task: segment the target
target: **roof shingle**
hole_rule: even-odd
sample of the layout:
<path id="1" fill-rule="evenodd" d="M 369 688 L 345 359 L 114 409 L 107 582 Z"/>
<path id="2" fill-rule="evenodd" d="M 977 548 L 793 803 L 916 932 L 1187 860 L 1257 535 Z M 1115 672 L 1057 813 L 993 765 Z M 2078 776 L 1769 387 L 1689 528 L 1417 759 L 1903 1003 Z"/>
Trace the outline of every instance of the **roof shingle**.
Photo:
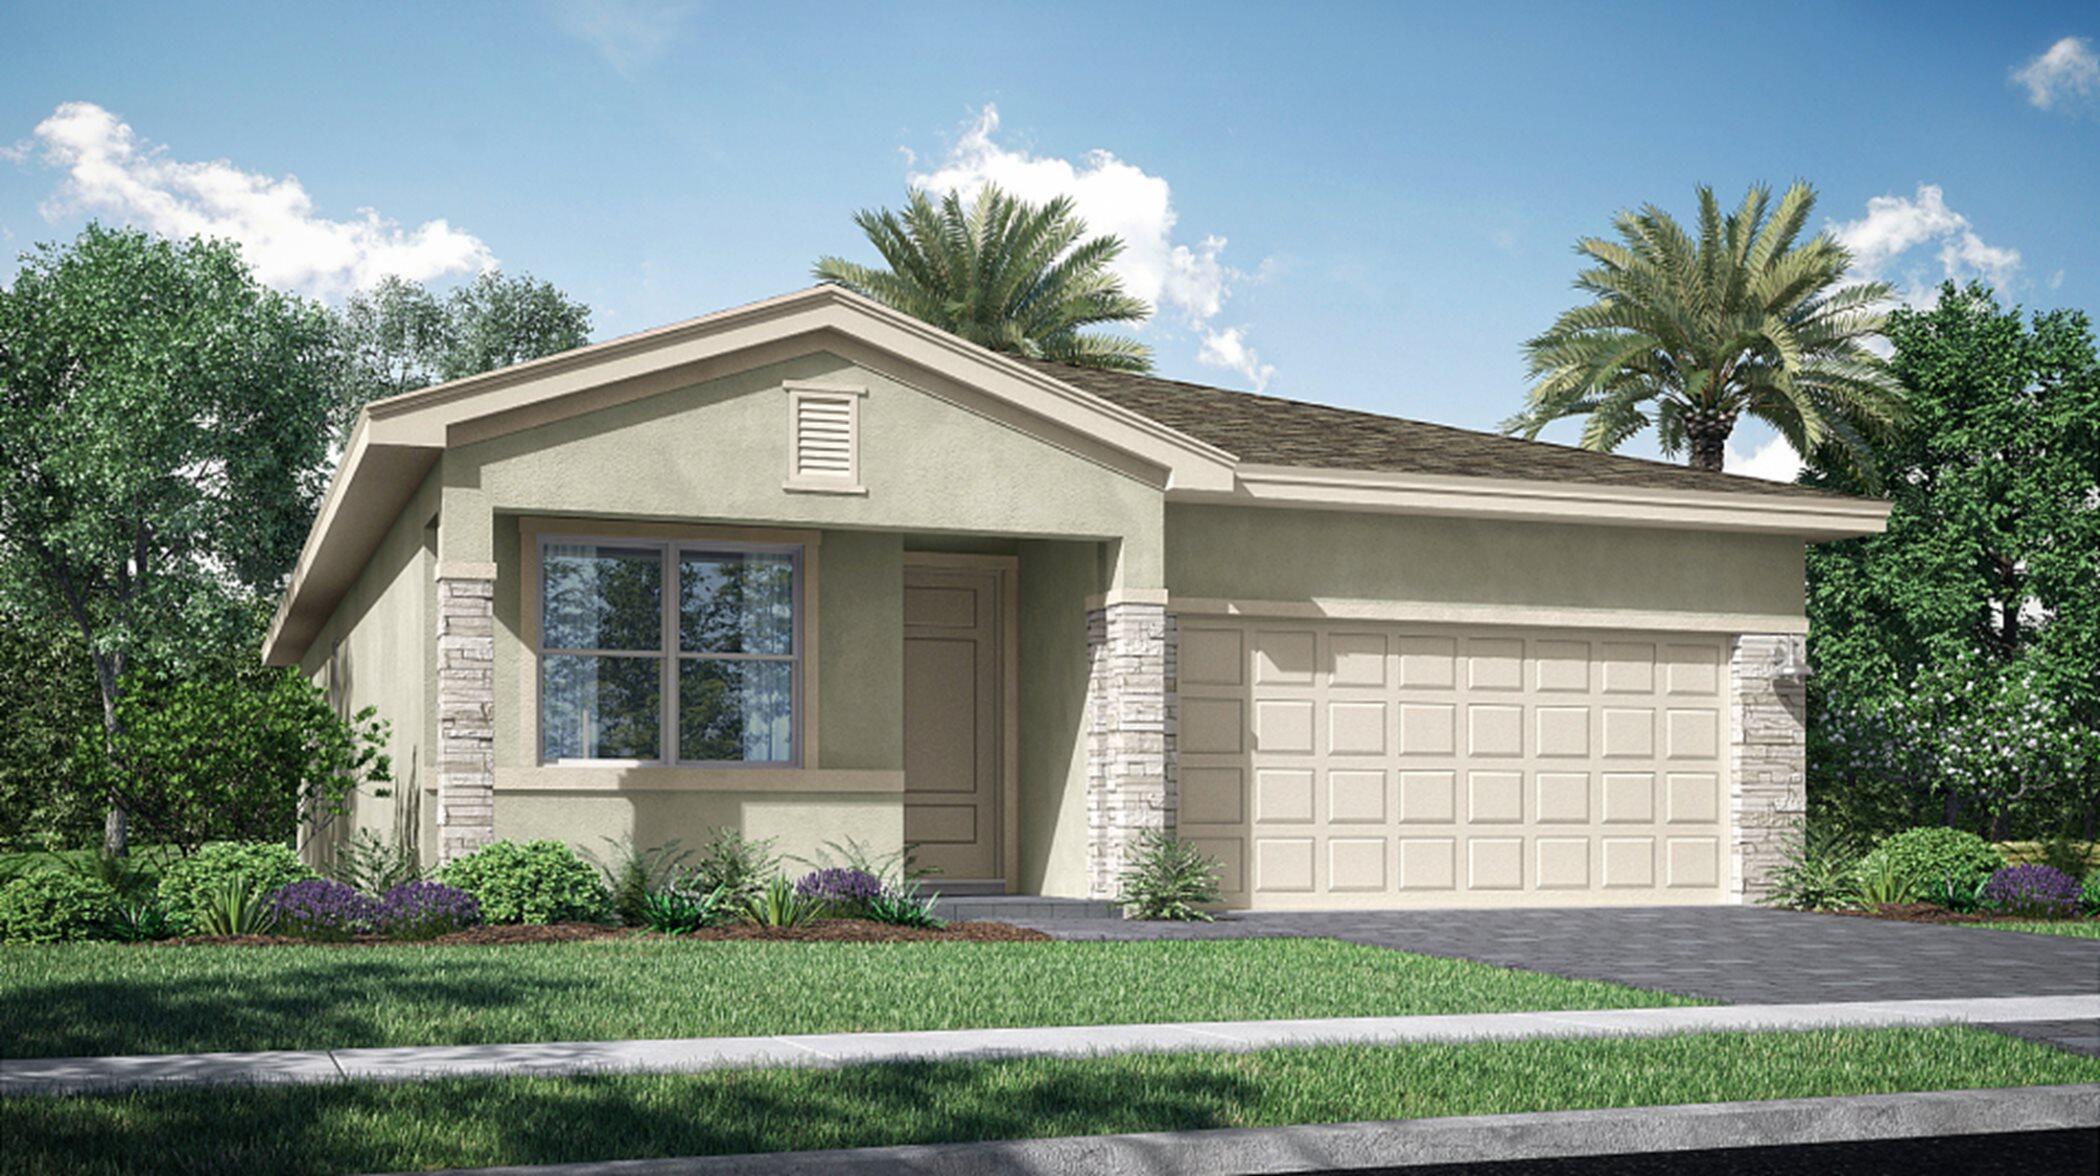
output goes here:
<path id="1" fill-rule="evenodd" d="M 1346 409 L 1154 377 L 1022 359 L 1036 370 L 1255 464 L 1561 482 L 1668 490 L 1748 493 L 1792 497 L 1849 497 L 1813 488 Z"/>

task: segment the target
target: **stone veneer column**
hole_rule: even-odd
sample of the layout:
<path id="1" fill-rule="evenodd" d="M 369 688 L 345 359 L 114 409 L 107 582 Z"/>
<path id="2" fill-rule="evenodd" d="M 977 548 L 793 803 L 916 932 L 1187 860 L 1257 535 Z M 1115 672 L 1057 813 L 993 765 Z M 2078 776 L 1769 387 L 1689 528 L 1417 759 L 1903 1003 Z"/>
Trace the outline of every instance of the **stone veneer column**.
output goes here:
<path id="1" fill-rule="evenodd" d="M 472 853 L 494 840 L 493 754 L 494 682 L 493 651 L 493 600 L 495 567 L 488 564 L 442 564 L 437 575 L 438 729 L 438 856 L 441 864 Z"/>
<path id="2" fill-rule="evenodd" d="M 1088 615 L 1090 666 L 1087 717 L 1087 808 L 1089 832 L 1088 897 L 1115 898 L 1123 872 L 1144 830 L 1172 831 L 1176 828 L 1175 749 L 1175 627 L 1165 605 L 1165 592 L 1123 592 L 1092 602 Z"/>
<path id="3" fill-rule="evenodd" d="M 1769 894 L 1774 872 L 1783 864 L 1806 810 L 1806 762 L 1805 637 L 1798 635 L 1740 635 L 1732 641 L 1731 770 L 1733 778 L 1731 824 L 1735 843 L 1732 889 L 1739 901 L 1753 903 Z"/>

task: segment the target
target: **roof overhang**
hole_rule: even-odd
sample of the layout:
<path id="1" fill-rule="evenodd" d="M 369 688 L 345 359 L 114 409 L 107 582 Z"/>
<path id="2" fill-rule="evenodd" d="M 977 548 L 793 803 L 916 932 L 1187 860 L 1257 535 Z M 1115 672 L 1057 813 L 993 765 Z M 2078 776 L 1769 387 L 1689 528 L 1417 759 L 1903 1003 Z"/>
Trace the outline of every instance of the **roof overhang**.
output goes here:
<path id="1" fill-rule="evenodd" d="M 1120 455 L 1119 468 L 1141 468 L 1164 489 L 1227 492 L 1234 486 L 1234 455 L 838 286 L 824 285 L 371 403 L 362 410 L 306 541 L 262 650 L 268 665 L 297 663 L 441 455 L 453 448 L 710 379 L 840 339 L 962 385 L 1003 404 L 1012 416 L 1037 419 Z"/>
<path id="2" fill-rule="evenodd" d="M 1748 492 L 1685 491 L 1593 484 L 1241 464 L 1231 491 L 1191 488 L 1169 489 L 1169 501 L 1585 524 L 1791 535 L 1812 542 L 1880 533 L 1885 529 L 1890 504 L 1880 500 Z"/>

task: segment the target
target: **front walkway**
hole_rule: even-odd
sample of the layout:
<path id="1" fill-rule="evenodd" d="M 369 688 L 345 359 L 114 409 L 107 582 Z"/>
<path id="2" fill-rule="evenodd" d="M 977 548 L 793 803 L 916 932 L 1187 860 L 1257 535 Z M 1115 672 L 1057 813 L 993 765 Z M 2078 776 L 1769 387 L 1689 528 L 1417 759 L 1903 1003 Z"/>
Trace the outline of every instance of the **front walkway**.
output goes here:
<path id="1" fill-rule="evenodd" d="M 357 1049 L 60 1059 L 0 1059 L 0 1096 L 122 1090 L 170 1083 L 400 1081 L 471 1075 L 541 1076 L 604 1072 L 666 1073 L 793 1066 L 811 1067 L 911 1061 L 957 1061 L 1026 1056 L 1083 1057 L 1139 1052 L 1217 1052 L 1328 1044 L 1386 1045 L 1477 1040 L 1651 1036 L 1705 1032 L 1745 1032 L 1967 1024 L 2043 1023 L 2100 1018 L 2100 995 L 1957 1000 L 1686 1007 L 1640 1009 L 807 1035 L 794 1036 Z"/>

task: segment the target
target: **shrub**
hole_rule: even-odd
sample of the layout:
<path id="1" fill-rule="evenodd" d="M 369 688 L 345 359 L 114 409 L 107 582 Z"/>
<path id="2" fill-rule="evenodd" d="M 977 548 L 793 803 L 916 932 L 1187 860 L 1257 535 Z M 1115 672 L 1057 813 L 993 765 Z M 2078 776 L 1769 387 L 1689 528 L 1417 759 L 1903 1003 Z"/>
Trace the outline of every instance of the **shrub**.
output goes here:
<path id="1" fill-rule="evenodd" d="M 1863 862 L 1858 870 L 1858 893 L 1861 901 L 1870 906 L 1895 905 L 1908 904 L 1916 900 L 1919 887 L 1916 881 L 1900 873 L 1892 860 L 1885 858 Z"/>
<path id="2" fill-rule="evenodd" d="M 491 923 L 605 922 L 612 912 L 596 871 L 563 843 L 552 839 L 527 842 L 496 841 L 471 855 L 453 861 L 440 870 L 438 880 L 467 892 L 477 900 L 482 918 Z"/>
<path id="3" fill-rule="evenodd" d="M 101 937 L 118 915 L 119 899 L 113 888 L 98 879 L 56 869 L 44 869 L 22 875 L 0 886 L 0 941 L 11 943 L 48 943 Z"/>
<path id="4" fill-rule="evenodd" d="M 1985 888 L 1985 897 L 1989 903 L 2002 912 L 2034 918 L 2056 918 L 2076 915 L 2080 904 L 2080 885 L 2077 879 L 2050 866 L 2036 864 L 2004 867 L 1992 874 Z"/>
<path id="5" fill-rule="evenodd" d="M 1143 834 L 1137 857 L 1122 876 L 1120 899 L 1129 918 L 1211 922 L 1212 916 L 1201 907 L 1219 901 L 1219 864 L 1188 843 L 1152 830 Z"/>
<path id="6" fill-rule="evenodd" d="M 381 895 L 402 884 L 421 880 L 422 872 L 418 851 L 413 844 L 405 841 L 389 842 L 367 829 L 359 829 L 350 841 L 337 848 L 333 863 L 324 871 L 333 879 L 370 895 Z"/>
<path id="7" fill-rule="evenodd" d="M 153 893 L 159 879 L 152 864 L 153 853 L 142 849 L 123 856 L 113 855 L 98 847 L 92 853 L 62 856 L 60 860 L 66 869 L 77 875 L 100 881 L 110 887 L 122 902 L 131 903 L 142 901 Z"/>
<path id="8" fill-rule="evenodd" d="M 776 876 L 756 894 L 745 899 L 742 905 L 742 915 L 745 921 L 760 927 L 790 928 L 804 925 L 816 919 L 822 911 L 822 903 L 797 893 L 784 877 Z"/>
<path id="9" fill-rule="evenodd" d="M 840 915 L 856 915 L 864 911 L 868 904 L 883 893 L 883 882 L 873 874 L 860 869 L 832 867 L 813 871 L 796 882 L 795 890 L 798 895 L 818 902 Z"/>
<path id="10" fill-rule="evenodd" d="M 286 844 L 271 842 L 212 842 L 201 847 L 194 853 L 171 863 L 162 874 L 158 892 L 170 918 L 180 927 L 199 925 L 205 908 L 217 905 L 227 882 L 239 875 L 258 896 L 266 896 L 284 886 L 317 877 Z"/>
<path id="11" fill-rule="evenodd" d="M 206 898 L 193 917 L 192 929 L 202 934 L 213 936 L 238 936 L 266 934 L 276 927 L 276 913 L 269 900 L 272 891 L 259 887 L 245 875 L 235 874 L 223 880 Z"/>
<path id="12" fill-rule="evenodd" d="M 112 938 L 125 942 L 138 943 L 168 938 L 177 933 L 179 929 L 158 896 L 150 894 L 139 902 L 119 905 L 116 917 L 112 921 L 109 928 Z"/>
<path id="13" fill-rule="evenodd" d="M 771 839 L 752 840 L 745 838 L 738 829 L 724 827 L 716 830 L 685 880 L 686 890 L 703 892 L 721 888 L 739 905 L 760 893 L 779 872 L 780 859 Z"/>
<path id="14" fill-rule="evenodd" d="M 1919 886 L 1934 880 L 1947 879 L 1957 884 L 1981 881 L 2006 864 L 2000 852 L 1976 834 L 1945 827 L 1926 827 L 1902 831 L 1881 841 L 1860 864 L 1863 875 L 1886 870 Z"/>
<path id="15" fill-rule="evenodd" d="M 1920 895 L 1924 901 L 1956 913 L 1973 913 L 1985 906 L 1988 880 L 1967 884 L 1944 878 L 1925 883 Z"/>
<path id="16" fill-rule="evenodd" d="M 666 887 L 646 896 L 643 905 L 643 925 L 653 931 L 665 934 L 684 934 L 723 922 L 730 917 L 727 892 L 719 888 L 703 892 L 688 891 L 677 887 Z"/>
<path id="17" fill-rule="evenodd" d="M 435 881 L 410 881 L 391 887 L 379 902 L 374 917 L 374 926 L 381 934 L 398 939 L 431 939 L 481 923 L 481 908 L 475 897 L 467 891 Z"/>
<path id="18" fill-rule="evenodd" d="M 2081 908 L 2087 915 L 2100 916 L 2100 870 L 2096 870 L 2087 875 L 2081 888 Z"/>
<path id="19" fill-rule="evenodd" d="M 1797 910 L 1850 910 L 1861 906 L 1860 879 L 1861 855 L 1857 843 L 1842 830 L 1826 822 L 1813 821 L 1797 828 L 1783 863 L 1774 873 L 1770 892 L 1762 901 L 1768 905 Z"/>
<path id="20" fill-rule="evenodd" d="M 675 839 L 653 849 L 641 850 L 629 836 L 617 839 L 606 838 L 610 860 L 589 856 L 603 876 L 615 916 L 625 925 L 638 926 L 645 922 L 644 908 L 650 896 L 668 881 L 677 867 L 691 854 Z"/>
<path id="21" fill-rule="evenodd" d="M 939 930 L 946 926 L 946 920 L 934 914 L 934 905 L 939 895 L 922 896 L 917 881 L 907 880 L 886 888 L 865 906 L 862 916 L 876 922 L 919 929 Z"/>
<path id="22" fill-rule="evenodd" d="M 378 913 L 378 901 L 346 884 L 328 879 L 310 879 L 279 888 L 270 895 L 269 906 L 278 928 L 283 934 L 325 941 L 343 941 L 372 930 Z"/>

